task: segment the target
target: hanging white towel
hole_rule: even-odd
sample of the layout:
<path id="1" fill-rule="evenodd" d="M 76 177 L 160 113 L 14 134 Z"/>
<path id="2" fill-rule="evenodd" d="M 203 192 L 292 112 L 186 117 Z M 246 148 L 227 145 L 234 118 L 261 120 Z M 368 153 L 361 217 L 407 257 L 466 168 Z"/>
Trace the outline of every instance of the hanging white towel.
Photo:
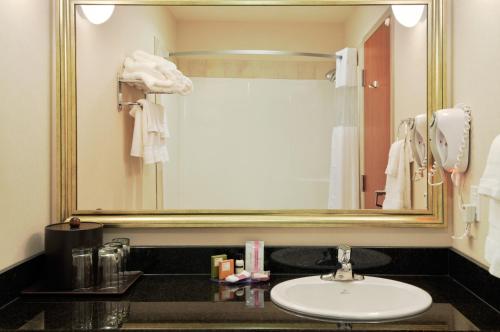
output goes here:
<path id="1" fill-rule="evenodd" d="M 142 157 L 144 149 L 143 136 L 143 121 L 142 117 L 143 115 L 141 106 L 137 105 L 133 105 L 129 113 L 134 119 L 134 126 L 132 142 L 131 147 L 131 156 L 138 157 Z"/>
<path id="2" fill-rule="evenodd" d="M 488 233 L 485 244 L 485 259 L 490 265 L 489 272 L 500 279 L 500 135 L 495 138 L 495 139 L 491 145 L 485 169 L 480 181 L 478 192 L 488 198 L 489 204 L 489 209 L 488 220 L 489 226 Z"/>
<path id="3" fill-rule="evenodd" d="M 168 135 L 168 131 L 165 123 L 158 123 L 166 118 L 162 115 L 164 111 L 162 106 L 152 103 L 144 99 L 138 101 L 143 107 L 134 105 L 129 113 L 133 117 L 135 118 L 134 129 L 131 151 L 131 156 L 143 158 L 144 164 L 151 164 L 159 162 L 165 162 L 169 160 L 169 157 L 166 143 L 166 139 Z"/>
<path id="4" fill-rule="evenodd" d="M 169 132 L 167 126 L 166 115 L 163 107 L 157 104 L 148 102 L 148 106 L 146 107 L 147 111 L 145 114 L 148 118 L 147 119 L 147 129 L 148 133 L 154 133 L 158 134 L 161 138 L 169 138 Z M 145 103 L 145 100 L 140 103 Z"/>
<path id="5" fill-rule="evenodd" d="M 383 209 L 411 209 L 411 176 L 410 171 L 411 153 L 409 145 L 406 140 L 398 140 L 392 144 L 389 153 L 389 159 L 386 171 L 387 176 L 385 189 L 386 193 L 385 199 L 383 205 Z M 397 171 L 394 167 L 397 160 Z"/>
<path id="6" fill-rule="evenodd" d="M 338 57 L 336 61 L 336 88 L 347 86 L 356 86 L 357 62 L 357 49 L 353 48 L 345 48 L 335 53 Z"/>
<path id="7" fill-rule="evenodd" d="M 393 144 L 392 144 L 390 149 L 388 159 L 388 163 L 385 172 L 386 175 L 389 175 L 393 177 L 397 177 L 399 168 L 399 163 L 401 156 L 401 150 L 404 146 L 404 142 L 402 141 L 398 141 Z"/>
<path id="8" fill-rule="evenodd" d="M 337 126 L 332 129 L 331 144 L 331 151 L 330 174 L 329 186 L 328 209 L 359 209 L 359 177 L 358 128 L 353 126 Z"/>

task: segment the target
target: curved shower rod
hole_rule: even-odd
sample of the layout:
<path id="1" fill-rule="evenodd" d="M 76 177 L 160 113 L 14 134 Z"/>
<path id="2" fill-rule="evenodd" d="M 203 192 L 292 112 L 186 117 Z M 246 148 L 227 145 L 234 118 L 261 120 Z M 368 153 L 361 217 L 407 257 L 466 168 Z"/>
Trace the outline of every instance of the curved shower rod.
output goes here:
<path id="1" fill-rule="evenodd" d="M 218 50 L 214 51 L 204 50 L 198 51 L 189 51 L 169 52 L 168 56 L 191 56 L 214 55 L 265 55 L 288 56 L 295 56 L 314 57 L 334 59 L 342 59 L 342 56 L 334 54 L 326 53 L 320 53 L 302 52 L 290 51 L 268 50 Z"/>

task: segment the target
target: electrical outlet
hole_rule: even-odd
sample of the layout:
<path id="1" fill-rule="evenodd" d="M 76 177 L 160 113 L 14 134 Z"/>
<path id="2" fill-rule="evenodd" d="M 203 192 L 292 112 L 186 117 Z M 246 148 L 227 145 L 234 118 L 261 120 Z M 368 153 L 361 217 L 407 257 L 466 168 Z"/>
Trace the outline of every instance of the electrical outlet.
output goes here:
<path id="1" fill-rule="evenodd" d="M 471 186 L 470 189 L 470 204 L 474 205 L 476 208 L 476 221 L 479 221 L 480 219 L 480 200 L 478 190 L 478 186 Z"/>

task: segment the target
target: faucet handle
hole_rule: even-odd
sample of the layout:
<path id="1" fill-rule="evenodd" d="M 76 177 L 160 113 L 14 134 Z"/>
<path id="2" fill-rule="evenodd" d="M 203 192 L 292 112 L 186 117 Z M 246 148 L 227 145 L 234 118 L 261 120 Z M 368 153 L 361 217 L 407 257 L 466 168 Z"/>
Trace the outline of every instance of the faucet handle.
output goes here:
<path id="1" fill-rule="evenodd" d="M 338 246 L 338 262 L 341 264 L 346 264 L 350 262 L 351 251 L 351 247 L 343 244 Z"/>

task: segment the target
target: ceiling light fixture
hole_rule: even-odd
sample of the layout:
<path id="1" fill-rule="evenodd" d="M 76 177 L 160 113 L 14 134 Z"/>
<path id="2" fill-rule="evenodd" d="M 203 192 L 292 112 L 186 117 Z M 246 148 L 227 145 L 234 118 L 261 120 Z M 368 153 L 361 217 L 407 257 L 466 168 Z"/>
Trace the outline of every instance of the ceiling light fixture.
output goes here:
<path id="1" fill-rule="evenodd" d="M 392 11 L 395 17 L 400 24 L 406 27 L 410 28 L 415 26 L 420 20 L 425 9 L 425 5 L 392 5 Z"/>
<path id="2" fill-rule="evenodd" d="M 115 7 L 114 5 L 83 5 L 79 6 L 84 18 L 85 18 L 90 22 L 97 25 L 106 22 L 112 15 L 114 11 Z"/>

